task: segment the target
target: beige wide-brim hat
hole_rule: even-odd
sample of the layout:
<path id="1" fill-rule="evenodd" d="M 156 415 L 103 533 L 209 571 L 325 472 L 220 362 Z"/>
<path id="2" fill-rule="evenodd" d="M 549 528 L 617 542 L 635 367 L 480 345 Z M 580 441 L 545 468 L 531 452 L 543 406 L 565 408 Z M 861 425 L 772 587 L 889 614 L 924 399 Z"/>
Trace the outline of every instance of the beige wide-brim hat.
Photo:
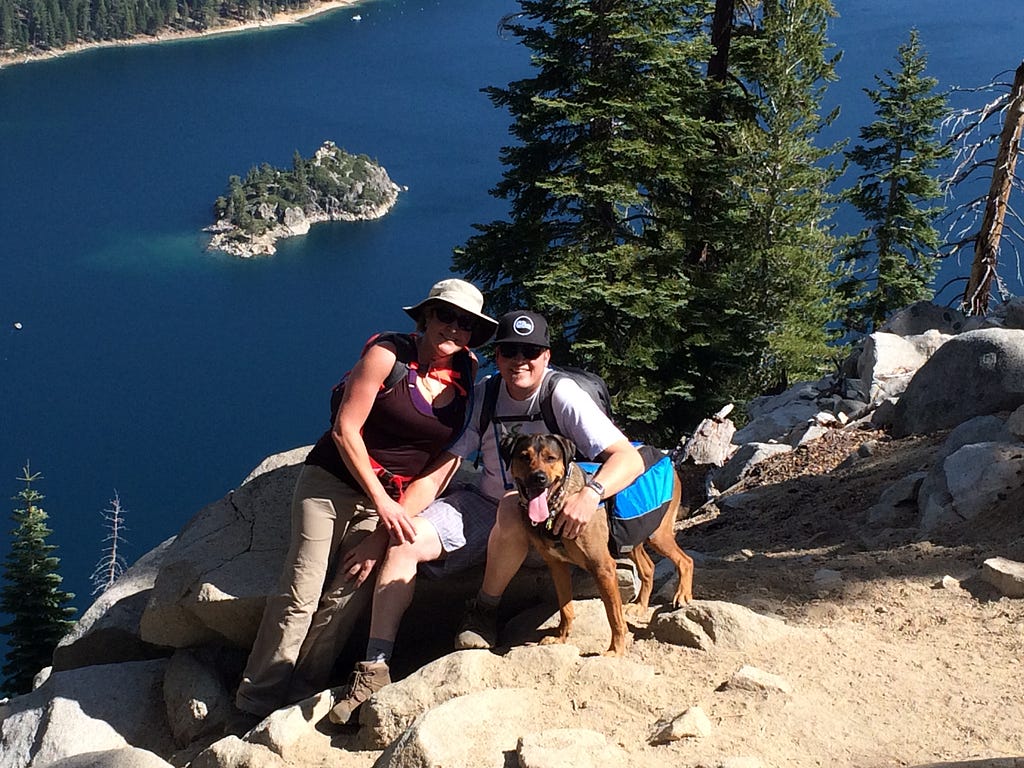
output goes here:
<path id="1" fill-rule="evenodd" d="M 485 343 L 493 334 L 497 326 L 497 321 L 482 313 L 484 298 L 482 293 L 472 284 L 464 280 L 451 278 L 440 281 L 433 285 L 425 299 L 414 305 L 402 308 L 408 315 L 418 322 L 423 310 L 432 303 L 443 302 L 474 316 L 477 320 L 469 342 L 469 347 L 476 347 Z"/>

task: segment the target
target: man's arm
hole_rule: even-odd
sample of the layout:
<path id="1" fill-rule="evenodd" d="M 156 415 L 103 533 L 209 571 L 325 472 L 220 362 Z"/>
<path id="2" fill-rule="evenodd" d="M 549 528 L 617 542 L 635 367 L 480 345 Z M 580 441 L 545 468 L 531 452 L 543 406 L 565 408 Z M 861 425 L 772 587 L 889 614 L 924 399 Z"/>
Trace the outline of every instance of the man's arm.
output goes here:
<path id="1" fill-rule="evenodd" d="M 643 460 L 637 449 L 626 439 L 622 439 L 607 447 L 598 458 L 603 462 L 592 479 L 604 487 L 604 493 L 599 496 L 597 490 L 589 485 L 577 493 L 567 498 L 562 510 L 553 526 L 553 533 L 562 535 L 568 538 L 575 538 L 596 511 L 601 501 L 612 496 L 636 480 L 644 470 Z"/>

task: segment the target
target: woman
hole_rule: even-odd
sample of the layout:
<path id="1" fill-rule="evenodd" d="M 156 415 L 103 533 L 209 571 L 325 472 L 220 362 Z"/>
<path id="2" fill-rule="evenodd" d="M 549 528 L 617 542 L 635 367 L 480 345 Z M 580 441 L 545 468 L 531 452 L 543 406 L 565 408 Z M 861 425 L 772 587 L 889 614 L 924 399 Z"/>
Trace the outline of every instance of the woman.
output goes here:
<path id="1" fill-rule="evenodd" d="M 489 340 L 497 322 L 482 313 L 483 296 L 472 284 L 455 278 L 436 282 L 425 300 L 403 310 L 417 321 L 417 334 L 382 333 L 370 339 L 356 365 L 339 386 L 332 426 L 319 440 L 305 461 L 292 501 L 292 536 L 277 593 L 270 597 L 236 697 L 239 713 L 227 729 L 237 732 L 285 704 L 327 687 L 331 667 L 357 616 L 371 597 L 367 579 L 390 541 L 400 543 L 414 540 L 413 518 L 446 486 L 452 465 L 431 468 L 431 461 L 460 435 L 469 415 L 477 362 L 469 349 Z M 326 591 L 324 582 L 333 569 L 335 576 Z"/>

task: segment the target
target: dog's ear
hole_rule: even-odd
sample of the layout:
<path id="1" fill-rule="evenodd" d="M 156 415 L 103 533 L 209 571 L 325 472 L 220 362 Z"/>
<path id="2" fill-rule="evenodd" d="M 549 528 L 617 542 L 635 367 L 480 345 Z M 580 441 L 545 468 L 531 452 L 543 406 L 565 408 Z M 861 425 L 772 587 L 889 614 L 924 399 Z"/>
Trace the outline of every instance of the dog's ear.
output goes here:
<path id="1" fill-rule="evenodd" d="M 503 434 L 498 445 L 498 450 L 500 458 L 507 470 L 510 466 L 514 448 L 520 436 L 516 431 L 508 431 Z"/>
<path id="2" fill-rule="evenodd" d="M 561 448 L 563 456 L 563 463 L 567 471 L 570 463 L 575 459 L 577 450 L 573 441 L 565 436 L 559 435 L 553 435 Z"/>

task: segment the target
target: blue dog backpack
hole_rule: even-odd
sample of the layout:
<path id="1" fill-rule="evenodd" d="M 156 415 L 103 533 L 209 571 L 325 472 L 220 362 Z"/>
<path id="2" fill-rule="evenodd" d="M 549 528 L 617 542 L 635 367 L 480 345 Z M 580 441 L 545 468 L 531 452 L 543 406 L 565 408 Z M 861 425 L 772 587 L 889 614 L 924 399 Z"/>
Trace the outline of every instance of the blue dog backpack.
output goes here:
<path id="1" fill-rule="evenodd" d="M 675 473 L 671 458 L 660 450 L 652 446 L 640 445 L 638 449 L 644 461 L 645 471 L 630 485 L 605 502 L 609 517 L 609 545 L 614 557 L 626 555 L 636 546 L 647 540 L 659 526 L 672 499 L 675 479 Z M 580 466 L 590 475 L 595 473 L 601 464 L 590 462 L 580 462 Z"/>

